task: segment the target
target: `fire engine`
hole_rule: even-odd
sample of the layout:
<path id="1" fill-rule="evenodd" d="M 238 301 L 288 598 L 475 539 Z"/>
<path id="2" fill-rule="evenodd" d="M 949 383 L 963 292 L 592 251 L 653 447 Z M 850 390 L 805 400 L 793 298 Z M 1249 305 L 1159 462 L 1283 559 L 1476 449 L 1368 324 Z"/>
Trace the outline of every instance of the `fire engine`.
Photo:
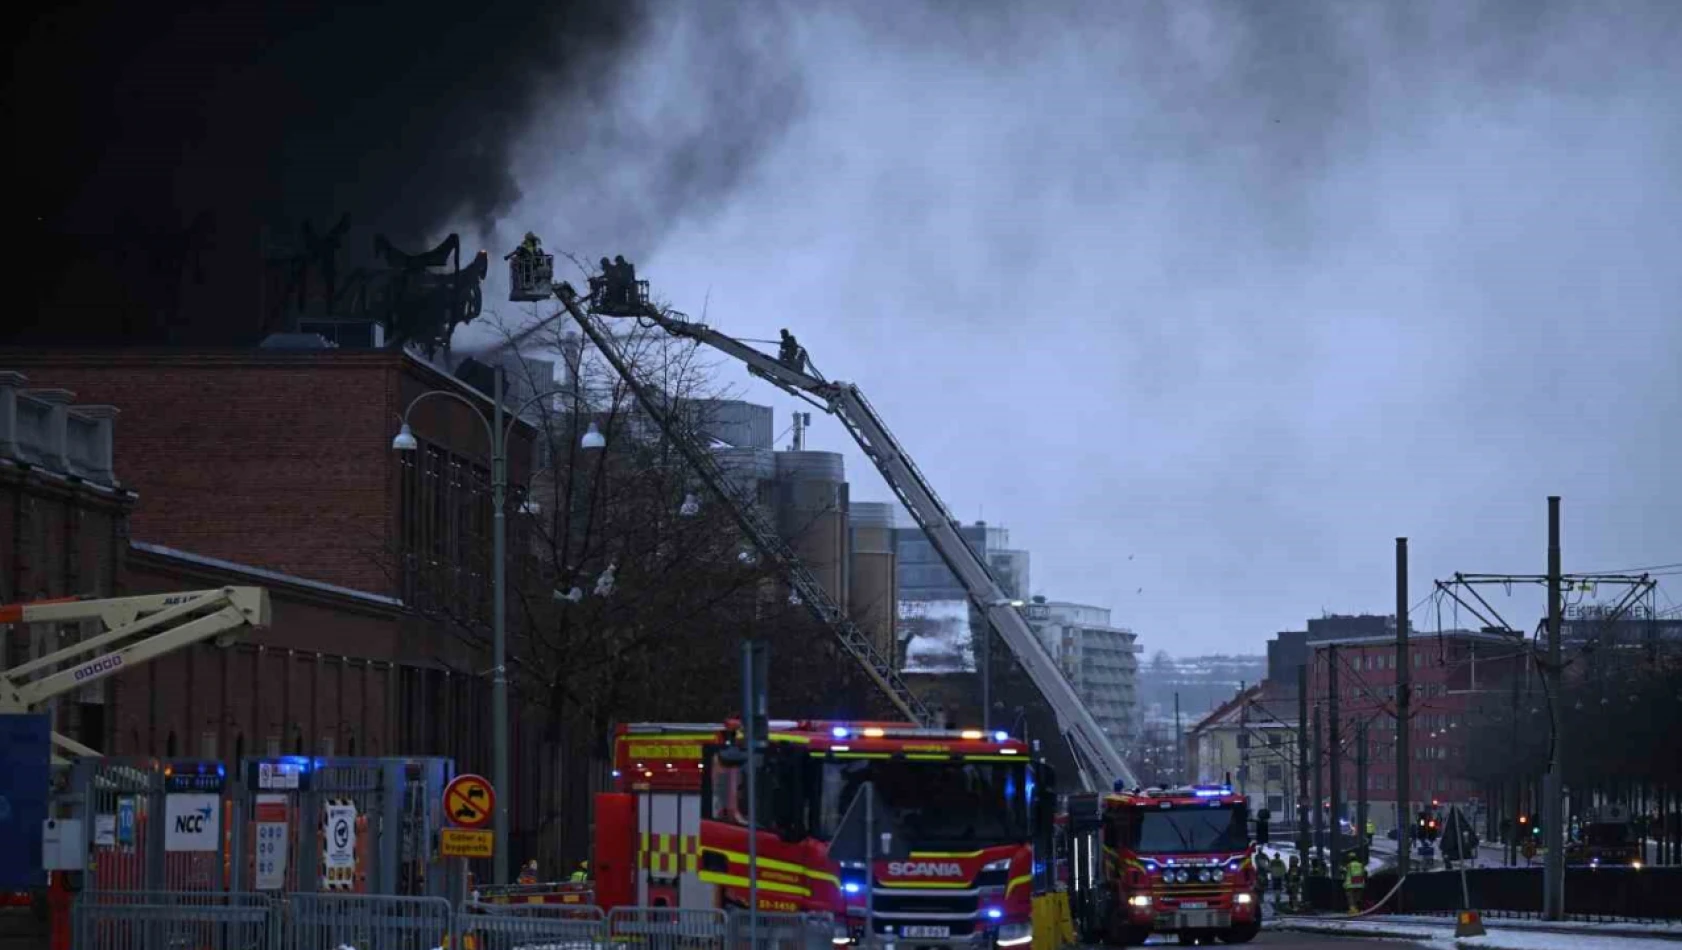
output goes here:
<path id="1" fill-rule="evenodd" d="M 1592 815 L 1583 824 L 1580 840 L 1570 843 L 1566 849 L 1566 863 L 1572 865 L 1595 867 L 1608 866 L 1624 866 L 1638 869 L 1642 866 L 1640 845 L 1635 835 L 1628 811 L 1622 807 L 1610 806 Z"/>
<path id="2" fill-rule="evenodd" d="M 930 729 L 903 723 L 771 720 L 757 782 L 757 819 L 754 835 L 757 905 L 763 911 L 831 914 L 837 923 L 832 942 L 839 946 L 859 942 L 870 918 L 878 934 L 903 946 L 1018 947 L 1030 943 L 1036 849 L 1047 855 L 1055 804 L 1051 770 L 1031 756 L 1028 744 L 1003 732 Z M 623 905 L 685 908 L 748 907 L 749 835 L 745 769 L 728 753 L 738 743 L 739 727 L 727 724 L 622 724 L 615 735 L 614 791 L 597 796 L 595 864 L 597 900 L 605 908 Z M 895 828 L 904 838 L 904 858 L 877 858 L 867 875 L 863 861 L 837 860 L 829 851 L 842 819 L 866 781 L 877 791 L 879 829 Z"/>
<path id="3" fill-rule="evenodd" d="M 1068 813 L 1071 913 L 1087 940 L 1117 946 L 1139 945 L 1152 933 L 1176 933 L 1182 943 L 1218 937 L 1231 944 L 1253 939 L 1260 930 L 1260 894 L 1256 868 L 1257 844 L 1251 837 L 1246 798 L 1224 785 L 1196 785 L 1182 788 L 1117 790 L 1113 795 L 1070 795 Z"/>

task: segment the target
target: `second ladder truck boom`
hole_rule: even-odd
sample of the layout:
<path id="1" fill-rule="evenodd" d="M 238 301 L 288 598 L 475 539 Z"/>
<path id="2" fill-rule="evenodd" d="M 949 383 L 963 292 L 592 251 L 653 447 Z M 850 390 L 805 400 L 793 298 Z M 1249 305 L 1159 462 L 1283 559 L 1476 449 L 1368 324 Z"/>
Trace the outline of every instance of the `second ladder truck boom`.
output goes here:
<path id="1" fill-rule="evenodd" d="M 705 344 L 744 363 L 750 372 L 838 417 L 915 521 L 976 606 L 1000 635 L 1051 710 L 1073 750 L 1082 786 L 1090 791 L 1137 784 L 1130 768 L 992 573 L 988 565 L 961 536 L 959 523 L 856 385 L 826 380 L 807 367 L 803 351 L 792 345 L 777 359 L 703 324 L 678 318 L 649 304 L 645 287 L 638 283 L 622 290 L 618 299 L 604 299 L 604 288 L 596 288 L 589 299 L 580 298 L 569 284 L 552 282 L 552 267 L 544 267 L 539 254 L 537 267 L 515 260 L 511 270 L 511 298 L 530 301 L 554 296 L 633 388 L 637 385 L 618 355 L 616 345 L 596 320 L 596 313 L 650 322 L 673 336 Z M 867 663 L 867 668 L 901 708 L 925 724 L 930 724 L 923 709 L 886 663 Z M 660 412 L 653 400 L 643 398 L 645 408 Z"/>

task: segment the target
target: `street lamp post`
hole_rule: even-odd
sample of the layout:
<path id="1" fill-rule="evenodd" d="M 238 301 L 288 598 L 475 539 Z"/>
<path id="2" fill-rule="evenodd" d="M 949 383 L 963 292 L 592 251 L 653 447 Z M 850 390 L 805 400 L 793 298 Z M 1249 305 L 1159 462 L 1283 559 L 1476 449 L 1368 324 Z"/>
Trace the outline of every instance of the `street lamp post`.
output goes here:
<path id="1" fill-rule="evenodd" d="M 506 535 L 507 441 L 510 431 L 524 411 L 539 400 L 563 394 L 558 391 L 535 394 L 518 407 L 504 424 L 504 368 L 495 367 L 493 422 L 467 398 L 448 390 L 432 390 L 418 395 L 404 410 L 399 431 L 391 444 L 395 451 L 412 452 L 419 448 L 408 419 L 416 405 L 430 397 L 441 396 L 464 404 L 486 427 L 492 454 L 493 554 L 492 724 L 493 732 L 493 785 L 497 792 L 494 820 L 493 884 L 508 885 L 509 821 L 508 804 L 512 790 L 509 783 L 509 736 L 506 658 Z M 592 420 L 581 441 L 581 448 L 594 449 L 605 447 L 605 439 Z"/>

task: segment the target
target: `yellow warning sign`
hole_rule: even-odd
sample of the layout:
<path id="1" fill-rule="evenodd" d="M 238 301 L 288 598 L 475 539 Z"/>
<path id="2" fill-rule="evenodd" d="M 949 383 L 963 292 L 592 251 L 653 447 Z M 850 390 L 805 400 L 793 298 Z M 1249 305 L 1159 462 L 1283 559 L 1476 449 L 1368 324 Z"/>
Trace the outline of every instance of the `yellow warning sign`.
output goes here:
<path id="1" fill-rule="evenodd" d="M 491 858 L 494 853 L 494 835 L 492 831 L 479 829 L 446 828 L 441 830 L 440 845 L 440 854 L 445 857 L 472 858 Z"/>
<path id="2" fill-rule="evenodd" d="M 457 777 L 447 785 L 444 794 L 444 806 L 446 815 L 450 822 L 462 828 L 474 829 L 481 828 L 490 823 L 495 806 L 495 791 L 487 780 L 477 775 L 465 774 Z"/>

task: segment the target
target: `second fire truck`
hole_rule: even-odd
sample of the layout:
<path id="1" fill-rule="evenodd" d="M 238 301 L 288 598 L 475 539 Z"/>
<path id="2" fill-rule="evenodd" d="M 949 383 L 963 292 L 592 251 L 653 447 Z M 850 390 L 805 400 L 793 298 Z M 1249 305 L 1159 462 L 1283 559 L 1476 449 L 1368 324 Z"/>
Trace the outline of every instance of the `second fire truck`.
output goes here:
<path id="1" fill-rule="evenodd" d="M 902 946 L 1024 947 L 1030 942 L 1036 852 L 1047 855 L 1055 800 L 1048 768 L 1032 760 L 1027 744 L 1002 732 L 927 729 L 907 724 L 772 720 L 758 782 L 756 836 L 757 904 L 760 911 L 829 913 L 837 922 L 833 942 L 840 946 L 860 940 L 867 922 L 866 888 L 877 933 Z M 750 900 L 746 776 L 726 752 L 738 739 L 735 723 L 621 725 L 615 738 L 615 791 L 598 796 L 595 863 L 597 899 L 604 908 L 623 905 L 690 908 L 747 907 Z M 866 781 L 874 788 L 883 813 L 876 814 L 877 830 L 897 829 L 909 851 L 902 859 L 877 859 L 868 874 L 862 861 L 837 860 L 829 851 L 839 825 Z"/>
<path id="2" fill-rule="evenodd" d="M 1120 790 L 1104 796 L 1070 795 L 1067 825 L 1072 916 L 1087 940 L 1115 946 L 1140 945 L 1152 934 L 1175 933 L 1182 944 L 1215 937 L 1234 944 L 1251 940 L 1260 930 L 1260 897 L 1257 870 L 1257 842 L 1252 839 L 1246 798 L 1226 786 L 1200 785 L 1180 788 Z"/>

